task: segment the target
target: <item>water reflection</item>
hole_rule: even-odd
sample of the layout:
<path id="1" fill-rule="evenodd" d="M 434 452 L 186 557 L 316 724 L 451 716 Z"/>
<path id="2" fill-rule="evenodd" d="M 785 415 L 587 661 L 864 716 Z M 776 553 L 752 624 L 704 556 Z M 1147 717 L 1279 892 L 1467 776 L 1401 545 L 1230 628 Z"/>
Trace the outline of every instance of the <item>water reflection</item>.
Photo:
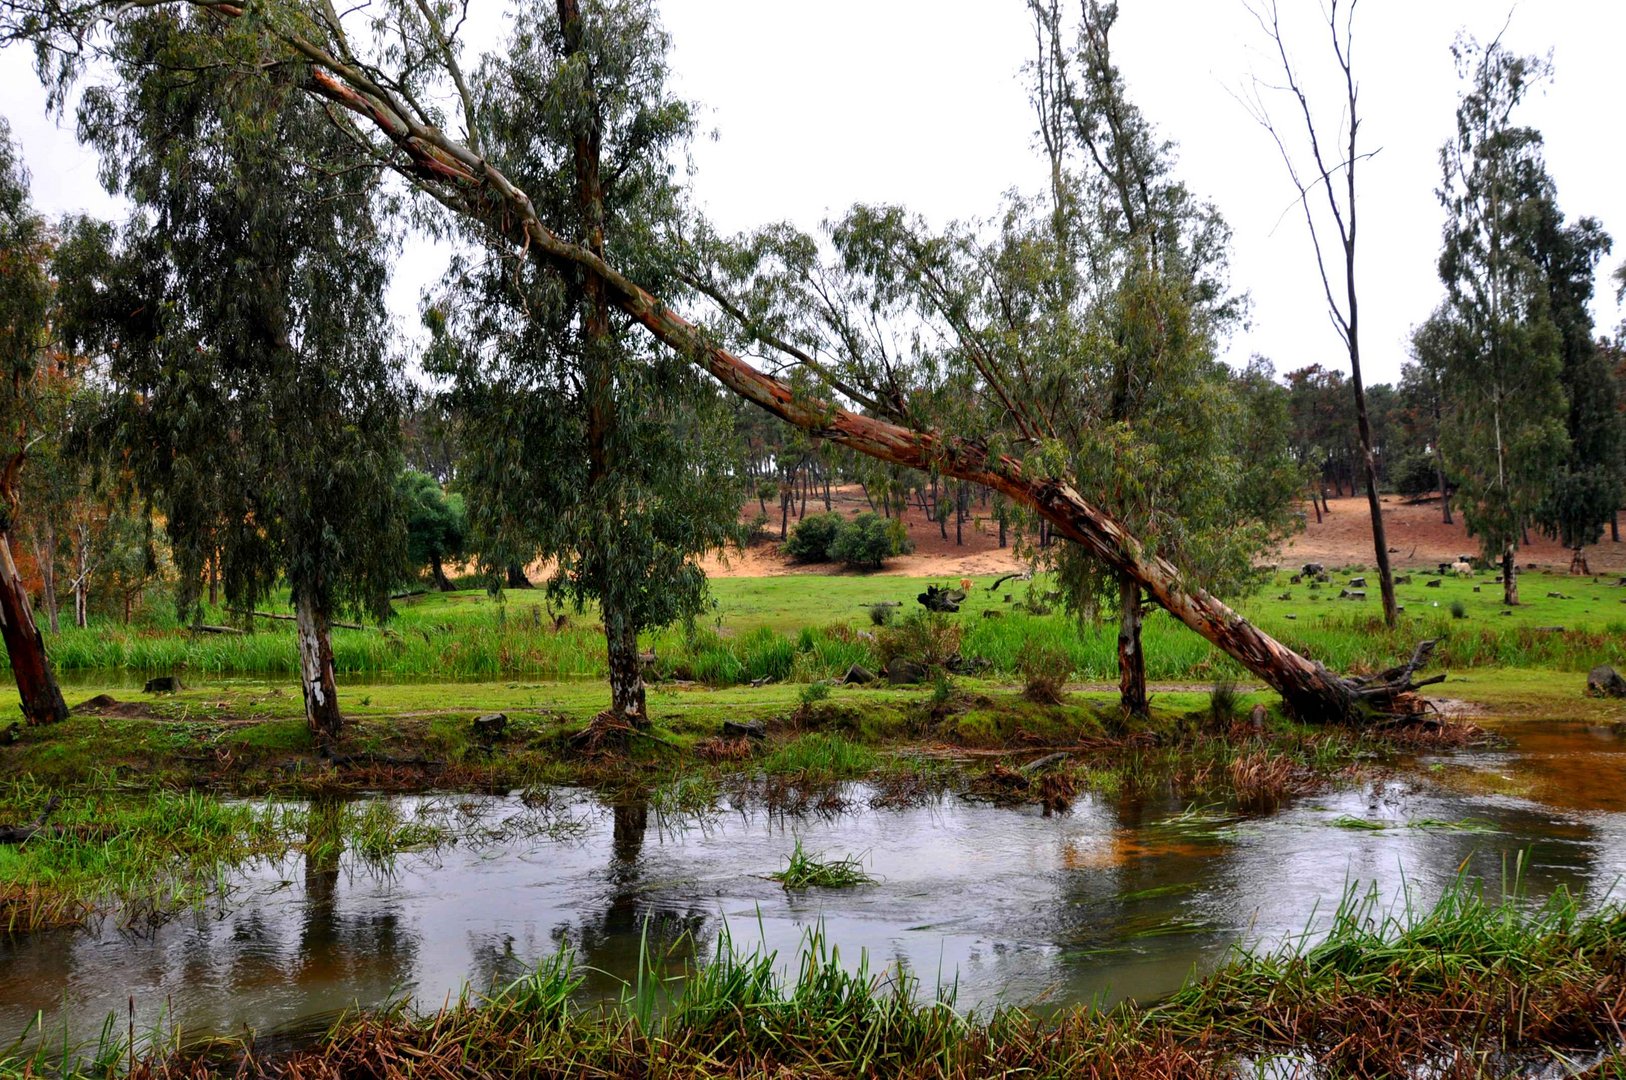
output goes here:
<path id="1" fill-rule="evenodd" d="M 1070 815 L 1054 818 L 951 800 L 907 810 L 793 817 L 748 810 L 652 828 L 646 802 L 604 805 L 586 793 L 561 793 L 558 805 L 584 822 L 581 830 L 553 837 L 501 826 L 531 813 L 518 799 L 468 799 L 496 840 L 401 859 L 387 872 L 344 850 L 338 803 L 310 805 L 304 856 L 247 868 L 227 909 L 192 913 L 139 938 L 107 926 L 0 941 L 0 1043 L 8 1042 L 42 1009 L 49 1027 L 88 1039 L 135 994 L 138 1028 L 175 1024 L 192 1033 L 273 1028 L 410 994 L 422 1007 L 436 1007 L 467 983 L 480 990 L 509 982 L 561 947 L 574 948 L 587 971 L 587 993 L 614 998 L 636 974 L 641 947 L 677 965 L 712 952 L 725 925 L 738 948 L 765 946 L 791 959 L 806 931 L 819 925 L 850 963 L 866 950 L 873 966 L 901 964 L 932 985 L 955 982 L 961 1005 L 1042 999 L 1061 1004 L 1167 993 L 1193 969 L 1215 963 L 1236 940 L 1280 940 L 1328 917 L 1348 882 L 1376 883 L 1388 902 L 1430 903 L 1463 869 L 1498 889 L 1523 851 L 1526 891 L 1537 900 L 1558 887 L 1598 893 L 1626 872 L 1626 814 L 1613 804 L 1590 810 L 1487 789 L 1476 777 L 1522 776 L 1538 788 L 1566 770 L 1613 778 L 1588 780 L 1587 790 L 1626 791 L 1626 753 L 1587 730 L 1536 727 L 1529 746 L 1423 760 L 1414 771 L 1345 791 L 1294 800 L 1271 815 L 1247 816 L 1225 807 L 1185 807 L 1167 798 L 1081 799 Z M 877 885 L 848 891 L 788 894 L 769 878 L 799 838 L 809 850 L 862 855 Z M 401 799 L 402 813 L 430 813 L 445 800 Z M 1351 817 L 1384 828 L 1347 828 Z"/>

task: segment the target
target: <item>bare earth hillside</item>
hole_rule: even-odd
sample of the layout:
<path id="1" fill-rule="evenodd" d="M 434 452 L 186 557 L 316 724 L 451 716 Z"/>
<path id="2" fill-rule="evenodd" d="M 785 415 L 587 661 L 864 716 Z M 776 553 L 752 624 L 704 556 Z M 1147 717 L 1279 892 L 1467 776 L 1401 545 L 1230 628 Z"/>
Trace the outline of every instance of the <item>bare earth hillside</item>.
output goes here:
<path id="1" fill-rule="evenodd" d="M 1025 568 L 1011 547 L 998 547 L 998 527 L 986 508 L 972 506 L 973 517 L 963 525 L 958 545 L 952 520 L 945 540 L 937 523 L 928 520 L 917 503 L 904 516 L 916 552 L 890 561 L 883 573 L 902 576 L 952 578 L 1017 571 Z M 1399 568 L 1428 567 L 1479 551 L 1476 541 L 1468 536 L 1458 513 L 1454 525 L 1444 525 L 1437 500 L 1413 505 L 1398 496 L 1383 496 L 1383 508 L 1393 564 Z M 1309 512 L 1305 530 L 1290 540 L 1276 561 L 1285 566 L 1317 561 L 1331 565 L 1372 565 L 1374 553 L 1365 497 L 1331 499 L 1330 510 L 1319 524 Z M 826 574 L 847 572 L 829 564 L 797 564 L 782 556 L 778 549 L 778 507 L 770 504 L 769 538 L 724 559 L 712 558 L 705 565 L 712 577 L 759 577 L 792 574 Z M 1532 531 L 1530 545 L 1521 549 L 1519 562 L 1564 572 L 1570 564 L 1569 551 Z M 1598 574 L 1626 573 L 1626 543 L 1614 543 L 1606 532 L 1603 542 L 1586 550 L 1591 570 Z M 871 509 L 860 487 L 853 485 L 833 490 L 831 508 L 850 517 Z M 806 514 L 824 512 L 823 500 L 808 499 Z M 759 511 L 754 501 L 745 508 L 750 517 Z M 799 519 L 792 512 L 790 527 Z"/>

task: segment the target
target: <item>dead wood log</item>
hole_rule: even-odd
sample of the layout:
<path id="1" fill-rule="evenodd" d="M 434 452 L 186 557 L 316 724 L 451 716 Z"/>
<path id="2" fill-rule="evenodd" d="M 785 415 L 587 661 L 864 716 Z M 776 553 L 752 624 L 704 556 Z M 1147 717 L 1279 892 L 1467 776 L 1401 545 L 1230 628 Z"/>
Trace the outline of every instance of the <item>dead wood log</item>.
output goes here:
<path id="1" fill-rule="evenodd" d="M 0 844 L 20 845 L 45 830 L 50 817 L 61 805 L 61 797 L 53 795 L 37 818 L 27 824 L 15 826 L 0 826 Z"/>
<path id="2" fill-rule="evenodd" d="M 230 609 L 232 614 L 245 615 L 251 615 L 256 618 L 262 618 L 270 620 L 296 622 L 297 615 L 259 611 L 250 612 L 240 609 Z M 367 629 L 363 625 L 355 623 L 329 620 L 329 627 L 357 630 Z"/>

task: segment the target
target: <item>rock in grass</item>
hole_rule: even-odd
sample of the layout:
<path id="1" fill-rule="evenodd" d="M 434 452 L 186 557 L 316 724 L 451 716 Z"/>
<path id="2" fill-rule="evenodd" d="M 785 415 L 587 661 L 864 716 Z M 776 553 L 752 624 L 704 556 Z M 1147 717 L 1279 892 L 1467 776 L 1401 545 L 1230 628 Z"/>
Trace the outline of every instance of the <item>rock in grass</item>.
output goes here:
<path id="1" fill-rule="evenodd" d="M 914 661 L 902 658 L 894 658 L 888 665 L 885 672 L 889 682 L 894 685 L 918 684 L 925 681 L 927 673 L 925 666 Z"/>
<path id="2" fill-rule="evenodd" d="M 471 729 L 476 738 L 486 741 L 493 741 L 501 738 L 504 734 L 508 723 L 508 719 L 505 714 L 499 712 L 475 717 L 471 723 Z"/>
<path id="3" fill-rule="evenodd" d="M 1425 583 L 1425 587 L 1432 588 L 1438 588 L 1442 585 L 1439 578 L 1429 580 Z"/>
<path id="4" fill-rule="evenodd" d="M 765 725 L 760 721 L 737 722 L 725 720 L 722 726 L 723 735 L 729 737 L 736 737 L 745 736 L 758 739 L 766 738 Z"/>
<path id="5" fill-rule="evenodd" d="M 1587 676 L 1587 696 L 1619 698 L 1626 697 L 1626 681 L 1616 669 L 1609 665 L 1601 665 L 1592 669 Z"/>
<path id="6" fill-rule="evenodd" d="M 866 685 L 877 681 L 877 676 L 859 664 L 853 664 L 849 668 L 841 681 L 843 685 Z"/>
<path id="7" fill-rule="evenodd" d="M 157 677 L 147 680 L 144 687 L 144 693 L 174 693 L 184 689 L 178 676 L 171 675 Z"/>
<path id="8" fill-rule="evenodd" d="M 1349 586 L 1352 588 L 1365 588 L 1367 583 L 1365 577 L 1353 577 L 1349 582 Z"/>

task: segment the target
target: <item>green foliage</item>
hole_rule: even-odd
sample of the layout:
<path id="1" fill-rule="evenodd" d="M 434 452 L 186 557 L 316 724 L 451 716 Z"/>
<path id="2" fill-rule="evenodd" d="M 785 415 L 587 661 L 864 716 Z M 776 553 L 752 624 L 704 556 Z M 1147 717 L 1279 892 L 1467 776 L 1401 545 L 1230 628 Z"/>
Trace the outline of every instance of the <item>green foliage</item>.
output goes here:
<path id="1" fill-rule="evenodd" d="M 1555 322 L 1554 281 L 1549 274 L 1555 244 L 1586 246 L 1594 242 L 1563 232 L 1551 180 L 1542 161 L 1540 132 L 1513 124 L 1512 116 L 1532 88 L 1551 74 L 1547 61 L 1511 54 L 1498 41 L 1486 47 L 1463 38 L 1454 49 L 1465 85 L 1457 110 L 1457 135 L 1440 151 L 1444 181 L 1439 193 L 1448 215 L 1439 269 L 1448 302 L 1417 335 L 1417 351 L 1426 365 L 1439 371 L 1446 407 L 1440 435 L 1460 491 L 1465 520 L 1489 560 L 1514 551 L 1524 528 L 1546 500 L 1551 479 L 1566 454 L 1563 329 Z M 1573 489 L 1563 503 L 1571 511 L 1587 504 Z"/>
<path id="2" fill-rule="evenodd" d="M 830 557 L 856 569 L 878 569 L 891 557 L 911 552 L 914 548 L 901 519 L 883 517 L 870 511 L 857 516 L 841 528 L 829 549 Z"/>
<path id="3" fill-rule="evenodd" d="M 466 221 L 468 241 L 493 247 L 489 254 L 454 262 L 425 318 L 434 339 L 425 368 L 453 382 L 448 401 L 467 425 L 488 435 L 468 443 L 458 482 L 467 497 L 473 548 L 493 573 L 540 559 L 553 563 L 549 592 L 581 610 L 591 602 L 602 612 L 615 686 L 635 684 L 637 634 L 697 615 L 704 609 L 706 581 L 696 557 L 744 538 L 738 519 L 742 490 L 729 408 L 686 356 L 673 356 L 609 310 L 600 284 L 533 261 L 513 262 L 508 242 Z M 618 269 L 665 296 L 681 291 L 670 261 L 683 215 L 683 196 L 670 167 L 692 131 L 691 109 L 665 86 L 667 39 L 649 3 L 583 6 L 581 25 L 566 32 L 552 4 L 523 8 L 508 37 L 481 69 L 479 111 L 484 153 L 529 194 L 543 218 L 571 239 L 601 247 Z M 600 191 L 584 189 L 603 171 Z"/>
<path id="4" fill-rule="evenodd" d="M 397 494 L 403 509 L 407 533 L 406 552 L 408 563 L 414 568 L 430 567 L 438 586 L 447 585 L 442 564 L 446 560 L 462 556 L 466 545 L 467 519 L 461 494 L 447 494 L 433 478 L 416 470 L 408 469 L 397 478 Z"/>
<path id="5" fill-rule="evenodd" d="M 86 89 L 80 131 L 102 156 L 104 179 L 133 204 L 132 218 L 116 233 L 94 223 L 77 223 L 58 262 L 63 297 L 62 330 L 72 348 L 105 355 L 111 392 L 94 436 L 125 451 L 129 479 L 163 515 L 181 582 L 180 606 L 194 608 L 206 564 L 217 561 L 229 603 L 251 608 L 283 577 L 322 614 L 347 608 L 384 618 L 402 563 L 400 519 L 395 499 L 402 389 L 382 296 L 389 274 L 377 171 L 295 81 L 272 69 L 246 73 L 217 62 L 239 31 L 199 15 L 151 9 L 113 26 L 108 50 L 115 82 Z"/>
<path id="6" fill-rule="evenodd" d="M 806 516 L 793 527 L 784 545 L 784 552 L 792 558 L 805 562 L 824 562 L 836 559 L 835 546 L 847 523 L 843 515 L 832 512 Z"/>

